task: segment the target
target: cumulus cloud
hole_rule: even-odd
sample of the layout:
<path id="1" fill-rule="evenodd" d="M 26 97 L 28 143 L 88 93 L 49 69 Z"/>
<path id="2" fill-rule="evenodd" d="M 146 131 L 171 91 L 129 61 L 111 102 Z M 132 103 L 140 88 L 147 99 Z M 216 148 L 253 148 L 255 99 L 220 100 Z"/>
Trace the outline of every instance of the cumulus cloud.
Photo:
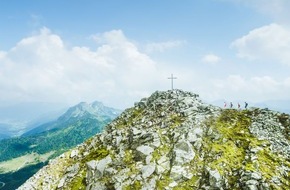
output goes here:
<path id="1" fill-rule="evenodd" d="M 290 77 L 289 77 L 285 79 L 283 83 L 285 87 L 286 87 L 290 88 Z"/>
<path id="2" fill-rule="evenodd" d="M 220 57 L 214 54 L 209 54 L 205 55 L 202 59 L 202 63 L 203 62 L 211 64 L 215 64 L 217 63 L 222 59 Z"/>
<path id="3" fill-rule="evenodd" d="M 290 29 L 284 26 L 273 23 L 273 24 L 268 25 L 255 29 L 251 31 L 246 35 L 232 42 L 231 47 L 237 49 L 237 55 L 242 58 L 247 58 L 253 60 L 259 59 L 261 60 L 265 60 L 278 61 L 282 63 L 290 65 Z"/>
<path id="4" fill-rule="evenodd" d="M 92 39 L 94 39 L 97 43 L 102 44 L 111 44 L 120 45 L 124 44 L 128 45 L 131 44 L 127 38 L 124 35 L 122 31 L 123 30 L 111 30 L 113 31 L 106 32 L 99 34 L 92 35 Z"/>
<path id="5" fill-rule="evenodd" d="M 187 42 L 183 41 L 177 40 L 175 41 L 171 41 L 163 42 L 155 43 L 157 42 L 147 44 L 145 48 L 146 52 L 150 53 L 153 52 L 163 52 L 169 49 L 176 48 L 181 46 L 185 44 Z"/>
<path id="6" fill-rule="evenodd" d="M 282 80 L 280 81 L 270 76 L 259 76 L 248 78 L 243 77 L 240 75 L 230 75 L 224 79 L 215 80 L 214 83 L 214 87 L 213 87 L 220 97 L 226 97 L 233 100 L 241 99 L 253 101 L 261 101 L 275 99 L 287 99 L 290 92 L 289 79 Z"/>
<path id="7" fill-rule="evenodd" d="M 208 69 L 200 68 L 196 65 L 183 67 L 177 64 L 158 64 L 146 54 L 141 51 L 131 40 L 127 38 L 121 30 L 114 30 L 91 36 L 96 43 L 95 49 L 79 46 L 69 47 L 65 44 L 60 36 L 55 34 L 47 28 L 42 28 L 38 33 L 20 40 L 14 47 L 6 51 L 0 51 L 0 102 L 30 101 L 53 102 L 65 102 L 71 105 L 83 101 L 90 101 L 99 100 L 109 105 L 122 108 L 132 106 L 132 103 L 156 90 L 170 89 L 170 81 L 167 79 L 171 72 L 179 78 L 175 81 L 175 87 L 180 88 L 198 93 L 204 98 L 217 99 L 230 96 L 236 99 L 239 97 L 252 100 L 269 99 L 272 97 L 282 98 L 286 96 L 290 93 L 290 78 L 280 81 L 270 76 L 246 78 L 239 75 L 231 75 L 227 78 L 217 80 Z M 233 46 L 243 53 L 244 57 L 258 55 L 262 57 L 265 53 L 258 54 L 249 50 L 252 39 L 248 37 L 253 34 L 245 36 L 243 40 L 235 42 Z M 215 63 L 221 60 L 218 56 L 213 54 L 204 55 L 204 61 L 211 63 Z M 272 55 L 265 50 L 267 56 Z M 243 42 L 246 46 L 242 46 Z M 278 47 L 282 47 L 281 43 Z"/>
<path id="8" fill-rule="evenodd" d="M 92 50 L 87 47 L 66 47 L 61 37 L 55 34 L 46 28 L 42 28 L 37 34 L 23 39 L 19 42 L 10 51 L 0 51 L 0 101 L 44 101 L 49 102 L 54 101 L 58 102 L 77 103 L 80 101 L 92 101 L 97 99 L 118 107 L 129 106 L 132 102 L 132 100 L 140 98 L 140 95 L 145 95 L 148 91 L 156 89 L 158 85 L 157 78 L 156 63 L 145 54 L 139 51 L 137 47 L 131 42 L 126 37 L 121 30 L 114 30 L 93 36 L 98 45 L 97 50 Z"/>

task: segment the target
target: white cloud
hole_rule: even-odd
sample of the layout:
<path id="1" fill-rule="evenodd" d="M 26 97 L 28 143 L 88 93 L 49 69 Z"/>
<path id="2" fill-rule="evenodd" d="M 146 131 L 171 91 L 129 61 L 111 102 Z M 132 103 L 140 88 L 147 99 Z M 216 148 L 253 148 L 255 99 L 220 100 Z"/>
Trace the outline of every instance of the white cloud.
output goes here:
<path id="1" fill-rule="evenodd" d="M 156 90 L 170 89 L 170 81 L 166 78 L 173 72 L 178 78 L 175 82 L 175 87 L 192 91 L 201 95 L 202 98 L 218 99 L 224 97 L 240 98 L 250 100 L 268 99 L 272 97 L 285 98 L 290 92 L 290 82 L 289 78 L 282 81 L 278 81 L 271 76 L 246 78 L 239 75 L 231 75 L 227 78 L 216 80 L 211 71 L 198 65 L 193 65 L 184 67 L 178 64 L 157 64 L 147 55 L 141 52 L 136 45 L 129 40 L 121 30 L 114 30 L 92 36 L 97 43 L 96 49 L 78 46 L 72 47 L 67 47 L 60 36 L 56 35 L 47 28 L 43 28 L 35 35 L 22 39 L 10 51 L 0 51 L 0 102 L 31 101 L 56 102 L 66 102 L 71 105 L 83 101 L 88 101 L 99 100 L 112 106 L 124 108 L 132 105 L 132 103 Z M 221 59 L 212 53 L 204 57 L 209 62 L 215 62 Z M 245 52 L 251 55 L 250 51 Z M 219 69 L 224 71 L 224 67 Z M 248 39 L 244 42 L 248 43 Z"/>
<path id="2" fill-rule="evenodd" d="M 271 77 L 269 76 L 264 76 L 262 77 L 254 77 L 250 79 L 251 84 L 253 84 L 255 91 L 262 93 L 267 92 L 275 92 L 279 91 L 278 88 L 284 86 L 283 83 L 284 82 L 278 82 Z"/>
<path id="3" fill-rule="evenodd" d="M 131 44 L 127 38 L 124 35 L 122 31 L 123 30 L 111 30 L 113 31 L 106 32 L 99 34 L 92 35 L 92 39 L 93 39 L 98 43 L 103 44 L 107 44 L 122 45 L 124 43 L 128 45 L 129 44 Z"/>
<path id="4" fill-rule="evenodd" d="M 60 36 L 53 34 L 48 28 L 43 28 L 35 35 L 23 39 L 14 47 L 10 50 L 0 52 L 0 101 L 40 101 L 77 103 L 80 101 L 88 101 L 99 100 L 109 103 L 111 105 L 123 107 L 131 105 L 132 101 L 140 98 L 139 95 L 156 89 L 158 85 L 156 66 L 153 60 L 145 54 L 141 53 L 135 45 L 126 38 L 121 30 L 115 30 L 97 35 L 100 45 L 96 50 L 92 50 L 87 47 L 74 47 L 70 48 L 65 46 Z"/>
<path id="5" fill-rule="evenodd" d="M 273 23 L 273 24 L 268 25 L 255 29 L 251 31 L 246 35 L 234 41 L 231 45 L 231 47 L 237 49 L 238 52 L 237 55 L 242 58 L 246 58 L 254 60 L 257 59 L 263 60 L 278 61 L 282 63 L 290 65 L 290 31 L 287 27 Z"/>
<path id="6" fill-rule="evenodd" d="M 288 95 L 290 91 L 289 79 L 279 81 L 270 76 L 266 76 L 246 78 L 239 75 L 231 75 L 226 78 L 213 81 L 214 84 L 213 91 L 218 92 L 218 97 L 223 97 L 227 99 L 236 100 L 240 99 L 243 100 L 247 100 L 259 102 L 261 101 L 275 99 L 285 99 L 289 98 Z"/>
<path id="7" fill-rule="evenodd" d="M 285 79 L 283 84 L 285 85 L 283 86 L 290 88 L 290 77 L 289 77 Z"/>
<path id="8" fill-rule="evenodd" d="M 146 52 L 150 53 L 153 52 L 163 52 L 169 49 L 176 48 L 181 46 L 185 44 L 187 42 L 183 41 L 178 40 L 174 41 L 171 41 L 155 43 L 151 43 L 147 44 L 145 48 Z"/>
<path id="9" fill-rule="evenodd" d="M 211 64 L 215 64 L 219 62 L 221 59 L 220 57 L 214 54 L 209 54 L 205 55 L 202 59 L 203 62 Z"/>

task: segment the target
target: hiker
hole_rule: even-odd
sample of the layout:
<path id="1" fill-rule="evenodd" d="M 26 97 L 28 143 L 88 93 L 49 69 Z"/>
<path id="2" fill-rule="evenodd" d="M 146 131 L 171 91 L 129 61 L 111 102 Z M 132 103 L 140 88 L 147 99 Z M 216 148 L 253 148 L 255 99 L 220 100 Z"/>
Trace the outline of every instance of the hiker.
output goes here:
<path id="1" fill-rule="evenodd" d="M 240 104 L 238 102 L 238 109 L 240 109 Z"/>
<path id="2" fill-rule="evenodd" d="M 226 108 L 227 104 L 228 103 L 224 102 L 224 108 Z"/>
<path id="3" fill-rule="evenodd" d="M 245 102 L 245 109 L 247 109 L 248 104 L 249 103 Z"/>
<path id="4" fill-rule="evenodd" d="M 232 102 L 230 102 L 230 108 L 234 107 L 233 106 Z"/>

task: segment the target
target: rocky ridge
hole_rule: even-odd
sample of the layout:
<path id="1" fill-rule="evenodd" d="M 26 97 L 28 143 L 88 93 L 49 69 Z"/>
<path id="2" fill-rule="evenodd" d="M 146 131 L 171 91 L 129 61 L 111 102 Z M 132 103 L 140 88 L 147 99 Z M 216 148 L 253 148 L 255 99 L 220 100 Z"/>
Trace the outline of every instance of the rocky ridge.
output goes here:
<path id="1" fill-rule="evenodd" d="M 53 160 L 18 189 L 99 189 L 141 189 L 145 190 L 158 189 L 248 189 L 252 190 L 261 189 L 290 189 L 290 141 L 289 137 L 290 129 L 290 119 L 288 115 L 264 109 L 253 108 L 246 110 L 223 109 L 203 103 L 196 94 L 179 90 L 156 92 L 148 98 L 144 98 L 133 107 L 124 111 L 120 116 L 107 126 L 104 132 L 97 135 L 70 151 Z"/>

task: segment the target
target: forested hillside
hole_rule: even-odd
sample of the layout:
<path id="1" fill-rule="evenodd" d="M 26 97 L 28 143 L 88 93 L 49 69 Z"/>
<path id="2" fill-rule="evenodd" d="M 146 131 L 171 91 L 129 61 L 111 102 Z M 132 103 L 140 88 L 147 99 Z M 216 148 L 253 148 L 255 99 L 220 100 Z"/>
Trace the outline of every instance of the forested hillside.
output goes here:
<path id="1" fill-rule="evenodd" d="M 49 159 L 53 158 L 59 155 L 103 130 L 104 126 L 117 117 L 120 111 L 112 108 L 106 107 L 102 104 L 96 102 L 91 104 L 81 103 L 69 109 L 66 113 L 59 117 L 56 121 L 44 124 L 30 131 L 23 136 L 14 138 L 0 140 L 0 182 L 5 184 L 1 189 L 15 189 L 47 163 Z"/>
<path id="2" fill-rule="evenodd" d="M 81 121 L 78 121 L 63 123 L 61 128 L 55 128 L 35 135 L 24 137 L 19 137 L 15 138 L 5 139 L 0 142 L 0 162 L 21 156 L 22 155 L 34 152 L 35 153 L 42 154 L 46 153 L 50 151 L 56 151 L 54 155 L 58 155 L 64 151 L 82 142 L 93 135 L 100 132 L 103 128 L 110 120 L 100 121 L 92 117 L 89 117 Z"/>

